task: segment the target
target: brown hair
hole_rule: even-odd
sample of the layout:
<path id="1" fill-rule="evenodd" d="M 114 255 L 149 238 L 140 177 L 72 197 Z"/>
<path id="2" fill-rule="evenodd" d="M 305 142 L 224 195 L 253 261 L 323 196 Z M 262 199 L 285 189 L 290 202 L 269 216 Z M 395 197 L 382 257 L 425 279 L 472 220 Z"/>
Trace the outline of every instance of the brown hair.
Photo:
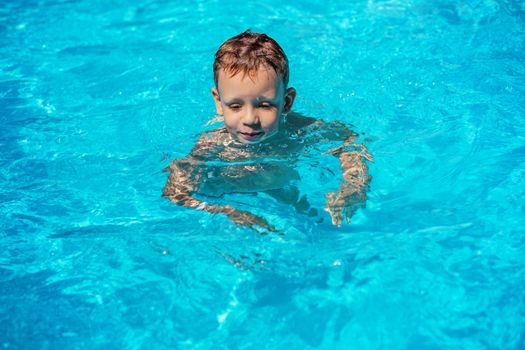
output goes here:
<path id="1" fill-rule="evenodd" d="M 282 76 L 285 87 L 287 86 L 289 77 L 288 60 L 283 50 L 275 40 L 263 33 L 255 33 L 248 30 L 225 41 L 219 48 L 215 55 L 215 59 L 213 67 L 215 85 L 218 86 L 218 78 L 219 70 L 223 69 L 231 74 L 232 76 L 240 72 L 247 74 L 258 69 L 262 65 L 273 69 L 278 74 Z"/>

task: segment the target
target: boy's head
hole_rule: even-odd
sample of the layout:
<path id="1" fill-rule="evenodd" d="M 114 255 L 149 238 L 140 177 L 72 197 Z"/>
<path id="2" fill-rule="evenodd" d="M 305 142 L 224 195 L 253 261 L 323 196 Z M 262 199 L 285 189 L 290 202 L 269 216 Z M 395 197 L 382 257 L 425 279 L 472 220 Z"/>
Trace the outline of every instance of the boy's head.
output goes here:
<path id="1" fill-rule="evenodd" d="M 289 75 L 288 68 L 288 61 L 282 48 L 271 38 L 264 34 L 246 31 L 231 38 L 224 42 L 217 51 L 213 68 L 214 74 L 215 86 L 212 90 L 212 94 L 215 101 L 217 113 L 223 116 L 227 129 L 234 138 L 244 143 L 256 143 L 268 138 L 278 132 L 283 115 L 290 111 L 296 94 L 295 89 L 287 87 Z"/>

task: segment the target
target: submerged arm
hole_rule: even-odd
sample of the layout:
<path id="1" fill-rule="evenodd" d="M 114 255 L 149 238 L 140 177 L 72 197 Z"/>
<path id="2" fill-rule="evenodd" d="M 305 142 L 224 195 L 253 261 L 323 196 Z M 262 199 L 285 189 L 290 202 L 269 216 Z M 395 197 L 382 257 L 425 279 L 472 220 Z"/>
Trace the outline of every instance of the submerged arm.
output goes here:
<path id="1" fill-rule="evenodd" d="M 228 205 L 222 205 L 209 204 L 192 196 L 197 191 L 202 175 L 204 168 L 204 164 L 192 159 L 188 158 L 173 161 L 164 171 L 171 172 L 163 189 L 163 196 L 178 205 L 208 212 L 213 214 L 220 213 L 227 215 L 233 222 L 239 225 L 247 226 L 259 232 L 254 226 L 258 226 L 269 231 L 276 231 L 274 227 L 270 225 L 262 218 L 248 212 L 239 210 Z"/>
<path id="2" fill-rule="evenodd" d="M 340 226 L 345 218 L 348 224 L 351 218 L 357 209 L 364 206 L 367 198 L 366 194 L 371 177 L 368 173 L 368 167 L 366 161 L 373 161 L 372 156 L 367 152 L 367 148 L 362 144 L 357 144 L 355 141 L 358 135 L 345 128 L 350 133 L 344 140 L 344 145 L 333 149 L 326 152 L 335 156 L 339 159 L 343 180 L 338 190 L 327 194 L 327 203 L 325 209 L 331 216 L 333 225 Z"/>
<path id="3" fill-rule="evenodd" d="M 168 167 L 164 169 L 165 173 L 169 170 L 170 174 L 163 189 L 163 196 L 178 205 L 190 208 L 201 209 L 206 203 L 193 197 L 192 195 L 198 187 L 200 180 L 200 176 L 196 176 L 193 174 L 199 165 L 197 162 L 187 159 L 182 159 L 180 160 L 174 160 Z"/>

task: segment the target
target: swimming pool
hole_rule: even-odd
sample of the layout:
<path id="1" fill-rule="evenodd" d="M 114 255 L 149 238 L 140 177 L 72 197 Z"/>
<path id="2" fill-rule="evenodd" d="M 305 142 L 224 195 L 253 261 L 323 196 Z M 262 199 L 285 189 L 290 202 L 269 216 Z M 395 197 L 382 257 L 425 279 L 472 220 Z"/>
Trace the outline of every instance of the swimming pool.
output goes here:
<path id="1" fill-rule="evenodd" d="M 1 217 L 0 290 L 0 338 L 3 348 L 258 349 L 525 349 L 525 215 L 524 4 L 511 1 L 365 1 L 325 3 L 304 0 L 293 5 L 271 0 L 252 4 L 236 1 L 112 1 L 32 1 L 0 4 L 0 123 L 0 213 Z M 186 155 L 215 112 L 209 90 L 213 82 L 211 67 L 214 53 L 221 41 L 248 28 L 272 35 L 287 52 L 291 67 L 290 83 L 299 91 L 294 109 L 309 116 L 352 123 L 376 159 L 369 167 L 373 178 L 366 209 L 358 211 L 352 224 L 336 229 L 325 216 L 321 224 L 261 195 L 232 195 L 226 199 L 268 218 L 283 234 L 262 236 L 230 223 L 226 218 L 177 207 L 159 196 L 167 176 L 160 171 L 174 158 Z M 334 166 L 333 160 L 319 159 L 302 169 L 305 188 L 310 188 L 312 201 L 322 207 L 322 194 L 333 180 L 313 175 L 315 169 Z"/>

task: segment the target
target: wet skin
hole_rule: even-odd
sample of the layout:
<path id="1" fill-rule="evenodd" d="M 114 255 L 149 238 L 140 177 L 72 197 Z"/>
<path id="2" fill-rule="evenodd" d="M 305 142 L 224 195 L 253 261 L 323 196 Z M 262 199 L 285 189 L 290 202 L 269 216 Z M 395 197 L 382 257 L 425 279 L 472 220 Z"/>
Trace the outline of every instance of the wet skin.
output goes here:
<path id="1" fill-rule="evenodd" d="M 280 77 L 269 69 L 260 69 L 250 74 L 230 74 L 220 70 L 218 88 L 213 88 L 212 93 L 218 114 L 224 118 L 224 127 L 202 134 L 190 154 L 182 159 L 174 160 L 166 170 L 171 172 L 162 195 L 179 205 L 215 213 L 223 213 L 237 224 L 249 227 L 259 232 L 276 230 L 264 219 L 246 211 L 242 211 L 227 205 L 222 206 L 208 203 L 193 197 L 197 193 L 219 196 L 225 193 L 238 192 L 265 192 L 278 200 L 293 205 L 299 212 L 306 212 L 309 207 L 305 197 L 300 197 L 299 192 L 293 183 L 301 179 L 294 166 L 296 158 L 308 148 L 323 140 L 341 141 L 341 147 L 335 147 L 326 153 L 339 157 L 343 177 L 341 186 L 338 191 L 327 193 L 327 205 L 325 209 L 331 216 L 333 224 L 339 226 L 345 218 L 349 222 L 351 215 L 366 201 L 366 189 L 370 179 L 365 161 L 371 159 L 364 146 L 355 144 L 356 135 L 342 123 L 326 123 L 290 112 L 295 96 L 295 88 L 285 88 Z"/>

